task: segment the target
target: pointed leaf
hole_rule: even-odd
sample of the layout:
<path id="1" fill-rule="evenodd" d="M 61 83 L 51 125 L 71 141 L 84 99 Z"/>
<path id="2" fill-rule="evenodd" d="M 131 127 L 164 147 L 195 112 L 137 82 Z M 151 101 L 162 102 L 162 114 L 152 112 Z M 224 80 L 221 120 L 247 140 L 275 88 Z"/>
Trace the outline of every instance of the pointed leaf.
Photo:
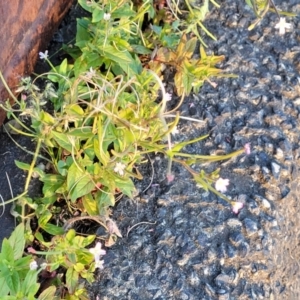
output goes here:
<path id="1" fill-rule="evenodd" d="M 73 202 L 80 197 L 84 196 L 90 192 L 94 189 L 94 184 L 92 180 L 91 179 L 91 175 L 85 171 L 79 169 L 77 165 L 74 162 L 69 169 L 68 171 L 67 180 L 67 186 L 70 193 L 71 199 L 72 203 Z"/>
<path id="2" fill-rule="evenodd" d="M 54 139 L 60 147 L 67 150 L 68 152 L 72 153 L 72 148 L 73 150 L 72 144 L 71 144 L 67 134 L 57 132 L 53 131 L 52 130 L 52 134 Z"/>
<path id="3" fill-rule="evenodd" d="M 25 230 L 23 223 L 20 223 L 15 229 L 11 235 L 9 239 L 9 242 L 13 250 L 13 255 L 15 260 L 19 259 L 23 255 L 25 244 L 24 230 Z"/>
<path id="4" fill-rule="evenodd" d="M 45 300 L 54 299 L 56 291 L 56 287 L 54 286 L 50 286 L 39 295 L 38 300 Z"/>
<path id="5" fill-rule="evenodd" d="M 18 272 L 14 271 L 13 269 L 11 272 L 8 268 L 4 273 L 8 275 L 4 277 L 6 278 L 5 279 L 6 283 L 10 290 L 10 294 L 15 296 L 20 289 L 20 280 Z"/>
<path id="6" fill-rule="evenodd" d="M 9 292 L 9 288 L 4 277 L 0 277 L 0 287 L 1 295 L 4 296 L 8 295 Z"/>
<path id="7" fill-rule="evenodd" d="M 79 276 L 78 272 L 77 272 L 72 268 L 68 268 L 67 272 L 66 273 L 66 285 L 70 294 L 73 294 L 75 291 L 78 284 L 78 280 Z"/>
<path id="8" fill-rule="evenodd" d="M 99 7 L 95 7 L 92 12 L 92 23 L 96 23 L 103 19 L 104 13 L 104 11 L 99 9 L 97 8 Z"/>
<path id="9" fill-rule="evenodd" d="M 98 214 L 98 211 L 97 204 L 91 193 L 90 193 L 86 195 L 82 198 L 83 205 L 88 214 L 92 216 Z"/>
<path id="10" fill-rule="evenodd" d="M 28 171 L 30 168 L 30 164 L 24 163 L 20 161 L 16 160 L 15 159 L 15 163 L 16 165 L 19 169 Z"/>
<path id="11" fill-rule="evenodd" d="M 28 296 L 29 295 L 34 296 L 38 291 L 40 285 L 41 284 L 37 283 L 37 277 L 38 273 L 35 271 L 29 270 L 22 284 L 21 290 L 23 291 L 24 295 Z"/>
<path id="12" fill-rule="evenodd" d="M 9 240 L 8 240 L 5 238 L 2 243 L 1 254 L 2 257 L 11 264 L 15 263 L 14 262 L 14 252 L 12 246 L 10 244 Z M 22 250 L 23 251 L 24 247 Z"/>
<path id="13" fill-rule="evenodd" d="M 58 235 L 63 235 L 65 232 L 63 228 L 55 225 L 53 224 L 48 223 L 43 225 L 42 224 L 41 228 L 50 234 L 55 236 Z"/>

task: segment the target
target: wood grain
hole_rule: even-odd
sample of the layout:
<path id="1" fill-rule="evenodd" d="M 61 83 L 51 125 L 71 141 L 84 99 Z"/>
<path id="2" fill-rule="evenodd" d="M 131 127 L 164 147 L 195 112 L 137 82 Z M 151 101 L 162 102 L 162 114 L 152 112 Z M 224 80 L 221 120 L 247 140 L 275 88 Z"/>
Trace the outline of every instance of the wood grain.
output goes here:
<path id="1" fill-rule="evenodd" d="M 0 1 L 0 18 L 1 22 L 0 31 L 0 69 L 3 74 L 6 81 L 14 93 L 22 77 L 32 73 L 37 60 L 39 51 L 44 51 L 63 18 L 73 2 L 72 0 L 16 0 L 12 1 Z M 8 98 L 8 94 L 1 81 L 0 83 L 0 101 L 5 102 Z M 0 109 L 0 126 L 5 118 L 5 112 Z"/>

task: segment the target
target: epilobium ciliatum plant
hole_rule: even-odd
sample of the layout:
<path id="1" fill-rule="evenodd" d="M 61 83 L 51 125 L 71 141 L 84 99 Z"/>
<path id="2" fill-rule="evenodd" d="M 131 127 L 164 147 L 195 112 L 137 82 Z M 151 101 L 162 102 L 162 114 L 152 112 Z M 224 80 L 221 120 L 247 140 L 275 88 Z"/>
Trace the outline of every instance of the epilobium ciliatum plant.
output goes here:
<path id="1" fill-rule="evenodd" d="M 280 17 L 280 15 L 284 15 L 287 16 L 292 17 L 296 16 L 296 14 L 288 12 L 278 10 L 273 0 L 246 0 L 246 2 L 254 11 L 257 18 L 248 28 L 248 30 L 251 30 L 255 28 L 261 21 L 268 12 L 272 12 L 277 14 L 279 21 L 275 28 L 279 29 L 279 34 L 282 35 L 285 33 L 285 29 L 290 28 L 289 24 L 285 22 L 285 18 Z"/>
<path id="2" fill-rule="evenodd" d="M 192 168 L 195 164 L 220 161 L 245 152 L 250 154 L 250 146 L 246 143 L 245 148 L 223 156 L 191 155 L 183 151 L 185 146 L 203 140 L 208 136 L 202 136 L 190 141 L 174 143 L 170 134 L 175 132 L 179 119 L 199 122 L 193 119 L 181 117 L 178 110 L 186 95 L 199 90 L 205 80 L 209 81 L 211 76 L 225 76 L 216 66 L 224 57 L 206 55 L 204 48 L 200 47 L 200 59 L 193 58 L 198 38 L 202 40 L 197 29 L 201 28 L 212 37 L 202 23 L 208 11 L 208 1 L 204 1 L 202 6 L 186 1 L 186 11 L 175 3 L 145 0 L 141 2 L 132 2 L 128 0 L 101 2 L 80 0 L 78 4 L 91 13 L 91 17 L 78 20 L 75 44 L 64 47 L 72 59 L 66 59 L 58 66 L 52 66 L 47 51 L 39 57 L 51 65 L 51 72 L 38 76 L 46 79 L 45 89 L 40 90 L 30 78 L 23 79 L 18 90 L 22 95 L 20 100 L 14 99 L 18 105 L 16 109 L 7 102 L 5 109 L 14 122 L 9 122 L 5 128 L 10 129 L 15 133 L 24 134 L 36 142 L 36 148 L 31 165 L 16 160 L 17 165 L 28 173 L 23 193 L 7 202 L 15 202 L 14 216 L 21 222 L 9 240 L 3 240 L 0 268 L 0 283 L 9 299 L 89 299 L 81 278 L 90 283 L 94 280 L 93 271 L 103 268 L 103 244 L 108 247 L 114 244 L 117 237 L 122 237 L 117 225 L 111 218 L 111 207 L 124 195 L 133 198 L 135 194 L 134 179 L 142 179 L 139 169 L 149 153 L 161 153 L 169 160 L 166 177 L 170 183 L 173 179 L 172 163 L 178 163 L 187 169 L 200 187 L 217 195 L 230 203 L 234 213 L 238 213 L 244 204 L 229 199 L 223 194 L 230 183 L 228 179 L 219 178 L 218 170 L 208 175 L 203 169 L 198 173 Z M 176 108 L 169 112 L 167 103 L 173 97 L 165 91 L 163 70 L 167 67 L 173 70 L 175 91 L 181 98 Z M 80 221 L 97 223 L 106 230 L 106 235 L 101 237 L 90 235 L 84 237 L 73 229 Z M 38 176 L 43 183 L 43 197 L 33 198 L 28 197 L 28 189 L 32 176 Z M 50 281 L 50 287 L 46 289 L 37 284 L 37 278 Z M 186 23 L 178 18 L 187 13 L 189 17 Z M 45 108 L 50 100 L 53 108 Z M 197 25 L 189 20 L 197 18 Z M 95 247 L 90 246 L 97 239 Z M 27 118 L 32 122 L 28 126 Z M 1 80 L 5 83 L 0 71 Z"/>

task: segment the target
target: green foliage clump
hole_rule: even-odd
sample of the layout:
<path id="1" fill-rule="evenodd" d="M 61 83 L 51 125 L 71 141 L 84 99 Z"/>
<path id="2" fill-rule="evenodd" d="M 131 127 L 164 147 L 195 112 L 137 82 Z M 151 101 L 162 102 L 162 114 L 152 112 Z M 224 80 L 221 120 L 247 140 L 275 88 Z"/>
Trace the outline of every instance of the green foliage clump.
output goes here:
<path id="1" fill-rule="evenodd" d="M 92 15 L 78 20 L 76 40 L 73 45 L 65 45 L 64 50 L 71 56 L 58 66 L 52 65 L 46 52 L 39 55 L 51 65 L 51 71 L 38 77 L 33 81 L 29 78 L 22 79 L 18 92 L 23 93 L 20 101 L 8 89 L 18 106 L 13 108 L 8 101 L 4 107 L 12 120 L 5 127 L 9 132 L 23 134 L 36 141 L 36 148 L 31 165 L 16 161 L 18 167 L 28 172 L 23 194 L 4 203 L 13 202 L 15 209 L 13 213 L 20 223 L 10 238 L 3 241 L 0 257 L 0 287 L 5 299 L 89 299 L 82 279 L 90 283 L 94 280 L 93 271 L 102 268 L 101 256 L 105 254 L 99 241 L 94 248 L 85 249 L 97 239 L 102 239 L 107 247 L 113 245 L 121 234 L 111 216 L 111 208 L 122 195 L 133 198 L 135 194 L 134 179 L 142 179 L 139 167 L 150 153 L 161 153 L 169 160 L 166 176 L 169 181 L 173 180 L 172 163 L 178 163 L 188 170 L 192 177 L 201 188 L 213 192 L 231 204 L 235 212 L 243 206 L 230 200 L 212 186 L 218 177 L 218 170 L 207 175 L 202 168 L 198 173 L 193 168 L 196 164 L 219 161 L 243 153 L 244 149 L 222 156 L 192 155 L 184 152 L 186 145 L 204 140 L 207 135 L 188 141 L 173 143 L 171 136 L 180 119 L 197 120 L 181 117 L 178 110 L 186 95 L 199 91 L 204 82 L 215 76 L 233 76 L 225 74 L 216 66 L 223 60 L 223 56 L 207 55 L 204 49 L 205 44 L 199 32 L 199 28 L 210 37 L 216 39 L 202 24 L 209 11 L 209 1 L 218 7 L 214 1 L 204 0 L 200 7 L 195 2 L 186 0 L 179 8 L 178 2 L 145 0 L 139 1 L 122 0 L 96 1 L 78 0 L 78 3 Z M 73 224 L 84 220 L 100 224 L 108 232 L 103 238 L 90 235 L 85 237 L 73 229 Z M 43 197 L 32 198 L 27 195 L 32 176 L 39 177 L 43 184 Z M 173 97 L 165 91 L 164 80 L 174 84 L 174 90 L 181 99 L 173 111 L 167 111 L 167 102 Z M 247 1 L 261 19 L 270 7 L 269 2 L 266 7 L 256 6 L 257 2 Z M 43 290 L 38 282 L 42 280 L 44 275 L 51 279 L 50 287 Z M 46 84 L 42 92 L 34 82 L 41 77 L 45 79 Z M 194 59 L 198 39 L 202 43 L 199 59 Z M 164 71 L 167 66 L 174 77 L 167 78 Z M 26 125 L 25 119 L 30 119 L 30 125 Z M 31 220 L 35 220 L 36 226 L 31 226 Z M 227 179 L 219 184 L 228 185 Z M 5 83 L 0 71 L 0 79 Z M 46 105 L 50 101 L 52 106 Z"/>

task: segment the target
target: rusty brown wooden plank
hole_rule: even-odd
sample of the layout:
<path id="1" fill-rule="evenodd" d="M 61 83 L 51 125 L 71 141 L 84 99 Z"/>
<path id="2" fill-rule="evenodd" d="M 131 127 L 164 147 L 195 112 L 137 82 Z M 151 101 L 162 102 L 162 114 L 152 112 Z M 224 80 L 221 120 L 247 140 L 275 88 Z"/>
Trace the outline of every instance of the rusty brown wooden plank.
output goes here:
<path id="1" fill-rule="evenodd" d="M 73 0 L 16 0 L 12 1 L 0 1 L 0 18 L 1 22 L 0 31 L 0 69 L 3 74 L 6 81 L 14 93 L 21 77 L 28 75 L 32 73 L 36 62 L 38 58 L 38 52 L 45 49 L 64 16 L 72 4 Z M 0 81 L 0 101 L 6 101 L 9 95 Z M 0 109 L 0 126 L 5 118 L 5 112 Z"/>

